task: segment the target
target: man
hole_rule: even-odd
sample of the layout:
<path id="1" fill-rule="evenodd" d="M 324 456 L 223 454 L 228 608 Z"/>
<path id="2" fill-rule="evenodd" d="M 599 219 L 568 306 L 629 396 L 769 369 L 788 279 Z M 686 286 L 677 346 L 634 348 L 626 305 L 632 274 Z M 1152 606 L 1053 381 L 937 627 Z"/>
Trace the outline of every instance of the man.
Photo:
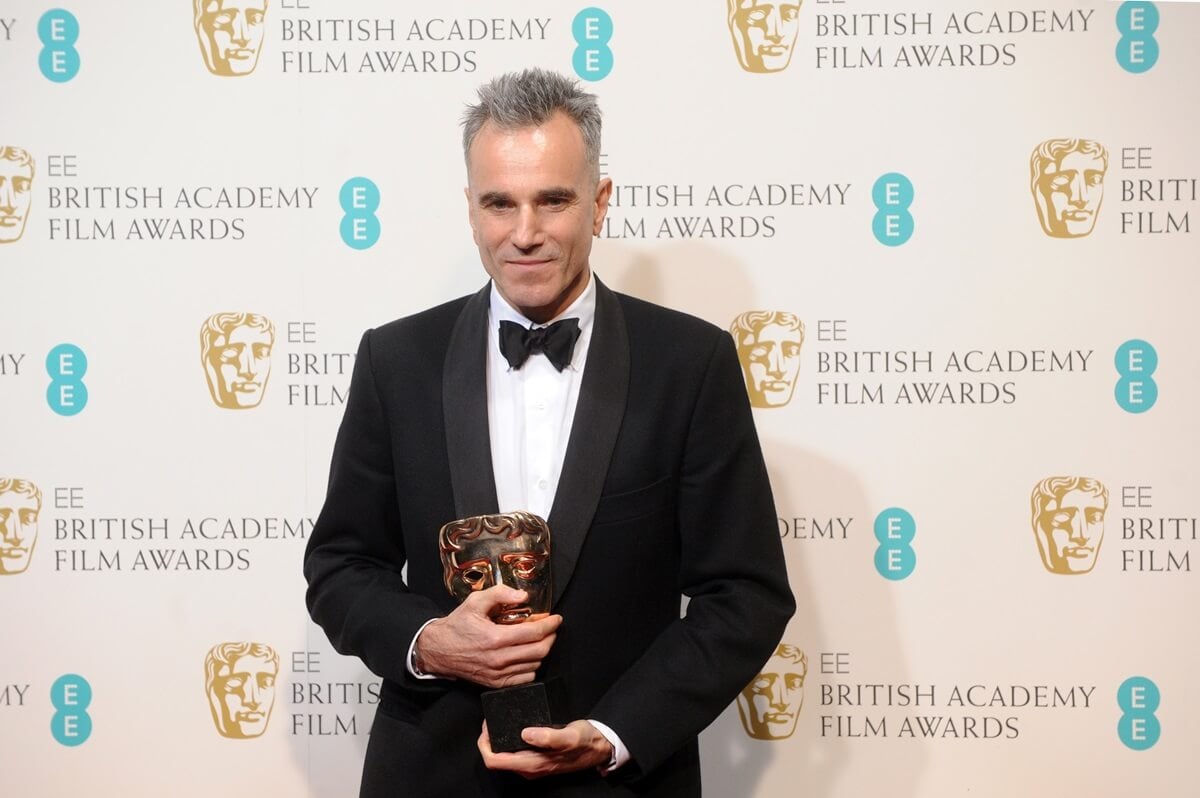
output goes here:
<path id="1" fill-rule="evenodd" d="M 38 519 L 42 505 L 42 493 L 34 483 L 22 479 L 0 478 L 0 576 L 23 573 L 29 565 L 38 534 Z"/>
<path id="2" fill-rule="evenodd" d="M 267 0 L 194 0 L 194 26 L 206 65 L 211 73 L 222 76 L 237 76 L 252 73 L 257 65 L 264 35 L 264 22 Z"/>
<path id="3" fill-rule="evenodd" d="M 275 339 L 275 327 L 270 319 L 255 313 L 219 313 L 207 318 L 201 329 L 201 359 L 212 399 L 220 408 L 241 409 L 257 407 L 261 403 L 270 374 L 271 364 L 270 358 Z"/>
<path id="4" fill-rule="evenodd" d="M 763 740 L 776 740 L 790 738 L 795 730 L 804 699 L 804 684 L 807 674 L 808 662 L 803 650 L 789 644 L 780 644 L 760 673 L 739 694 L 737 702 L 740 718 L 747 733 L 753 738 Z"/>
<path id="5" fill-rule="evenodd" d="M 264 644 L 247 642 L 228 642 L 212 647 L 205 659 L 206 690 L 214 722 L 219 733 L 224 737 L 242 739 L 258 737 L 265 731 L 273 708 L 279 665 L 278 655 L 273 648 Z"/>
<path id="6" fill-rule="evenodd" d="M 802 321 L 792 313 L 767 311 L 749 311 L 738 316 L 729 329 L 734 338 L 744 373 L 748 392 L 752 406 L 760 408 L 785 406 L 792 398 L 799 371 L 799 357 L 804 338 L 804 327 Z"/>
<path id="7" fill-rule="evenodd" d="M 358 655 L 384 682 L 364 768 L 361 796 L 695 796 L 700 791 L 697 737 L 769 658 L 793 610 L 769 486 L 731 338 L 705 322 L 610 291 L 590 271 L 591 238 L 600 232 L 613 184 L 599 178 L 600 115 L 594 98 L 560 75 L 532 69 L 492 80 L 463 120 L 469 220 L 490 284 L 478 292 L 364 334 L 332 460 L 327 498 L 305 552 L 309 610 L 340 652 Z M 547 518 L 552 538 L 553 615 L 510 626 L 491 622 L 491 610 L 527 599 L 526 593 L 500 584 L 457 602 L 445 588 L 437 531 L 455 518 L 523 509 Z M 572 722 L 562 728 L 527 728 L 522 735 L 536 750 L 495 754 L 482 721 L 480 691 L 529 682 L 536 678 L 562 680 Z M 690 597 L 685 618 L 680 618 L 681 593 Z"/>
<path id="8" fill-rule="evenodd" d="M 739 62 L 746 71 L 757 73 L 777 72 L 786 69 L 790 63 L 798 35 L 800 2 L 788 3 L 773 3 L 754 0 L 728 0 L 728 23 Z"/>
<path id="9" fill-rule="evenodd" d="M 1052 139 L 1041 143 L 1031 156 L 1031 187 L 1042 228 L 1047 235 L 1060 238 L 1074 238 L 1089 235 L 1094 228 L 1103 196 L 1104 180 L 1108 163 L 1108 152 L 1100 142 L 1084 139 Z"/>
<path id="10" fill-rule="evenodd" d="M 1033 528 L 1043 563 L 1049 572 L 1059 574 L 1080 574 L 1090 572 L 1094 567 L 1104 532 L 1104 520 L 1108 503 L 1108 489 L 1097 480 L 1083 477 L 1052 477 L 1041 481 L 1033 490 L 1031 499 Z"/>
<path id="11" fill-rule="evenodd" d="M 0 146 L 0 244 L 13 242 L 20 239 L 24 231 L 31 202 L 31 187 L 34 174 L 34 160 L 26 150 L 16 147 Z"/>

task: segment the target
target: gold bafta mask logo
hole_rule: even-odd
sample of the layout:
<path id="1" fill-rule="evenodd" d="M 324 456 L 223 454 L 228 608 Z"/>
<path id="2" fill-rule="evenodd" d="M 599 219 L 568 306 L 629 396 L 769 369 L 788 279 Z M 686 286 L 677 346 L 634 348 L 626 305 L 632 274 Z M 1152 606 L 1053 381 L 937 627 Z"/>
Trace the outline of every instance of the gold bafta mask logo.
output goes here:
<path id="1" fill-rule="evenodd" d="M 779 740 L 791 737 L 795 730 L 804 700 L 804 684 L 807 674 L 808 661 L 803 651 L 796 646 L 781 643 L 756 678 L 737 695 L 737 705 L 744 729 L 752 738 L 762 740 Z"/>
<path id="2" fill-rule="evenodd" d="M 273 322 L 264 316 L 252 313 L 218 313 L 208 318 L 201 328 L 201 359 L 213 401 L 220 407 L 230 409 L 243 409 L 256 407 L 261 403 L 270 374 L 271 354 L 275 339 L 275 328 Z"/>
<path id="3" fill-rule="evenodd" d="M 1033 529 L 1043 564 L 1049 572 L 1057 574 L 1082 574 L 1090 572 L 1095 564 L 1104 533 L 1104 521 L 1108 503 L 1108 489 L 1097 480 L 1085 477 L 1050 477 L 1039 482 L 1033 490 L 1031 500 Z"/>
<path id="4" fill-rule="evenodd" d="M 792 398 L 799 372 L 800 362 L 799 357 L 805 334 L 803 322 L 792 313 L 773 311 L 748 311 L 735 318 L 730 328 L 744 373 L 747 389 L 752 406 L 758 408 L 780 407 L 787 404 Z"/>
<path id="5" fill-rule="evenodd" d="M 1100 142 L 1084 139 L 1051 139 L 1040 144 L 1031 155 L 1031 189 L 1042 228 L 1047 235 L 1058 238 L 1076 238 L 1086 236 L 1093 231 L 1103 198 L 1104 181 L 1108 165 L 1108 152 Z"/>
<path id="6" fill-rule="evenodd" d="M 279 664 L 279 658 L 273 648 L 265 644 L 248 642 L 226 642 L 215 646 L 208 652 L 205 662 L 205 687 L 214 723 L 219 733 L 226 738 L 245 739 L 261 736 L 267 727 L 274 704 Z"/>
<path id="7" fill-rule="evenodd" d="M 267 0 L 192 0 L 194 7 L 194 27 L 206 65 L 211 73 L 222 76 L 238 76 L 252 73 L 257 66 L 264 36 L 264 22 Z"/>
<path id="8" fill-rule="evenodd" d="M 16 147 L 0 146 L 0 244 L 9 243 L 19 240 L 24 232 L 31 203 L 31 190 L 35 167 L 33 158 L 26 150 Z"/>
<path id="9" fill-rule="evenodd" d="M 38 534 L 38 519 L 42 505 L 42 495 L 39 488 L 28 480 L 9 478 L 0 478 L 0 576 L 20 574 L 28 568 Z"/>
<path id="10" fill-rule="evenodd" d="M 787 68 L 792 57 L 799 31 L 799 14 L 801 2 L 761 2 L 757 0 L 728 0 L 728 23 L 739 62 L 744 70 L 755 73 L 779 72 Z"/>
<path id="11" fill-rule="evenodd" d="M 439 547 L 446 589 L 461 603 L 472 593 L 501 584 L 527 593 L 527 600 L 522 605 L 501 605 L 492 618 L 500 624 L 515 624 L 549 612 L 553 596 L 550 553 L 550 529 L 543 519 L 533 513 L 519 512 L 469 517 L 448 523 L 439 530 Z"/>

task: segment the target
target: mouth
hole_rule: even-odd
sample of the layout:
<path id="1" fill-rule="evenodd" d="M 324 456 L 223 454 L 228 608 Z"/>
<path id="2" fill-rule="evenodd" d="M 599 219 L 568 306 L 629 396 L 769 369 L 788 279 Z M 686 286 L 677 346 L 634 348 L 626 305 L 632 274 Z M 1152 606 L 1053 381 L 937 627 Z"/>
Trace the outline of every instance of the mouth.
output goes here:
<path id="1" fill-rule="evenodd" d="M 787 48 L 781 45 L 762 45 L 759 49 L 759 56 L 777 56 L 787 54 Z"/>
<path id="2" fill-rule="evenodd" d="M 22 547 L 7 547 L 3 548 L 0 548 L 0 558 L 16 559 L 25 557 L 28 553 L 29 549 Z"/>
<path id="3" fill-rule="evenodd" d="M 794 716 L 792 713 L 769 713 L 764 716 L 764 721 L 769 724 L 789 724 L 792 720 Z"/>
<path id="4" fill-rule="evenodd" d="M 15 215 L 6 214 L 4 215 L 0 215 L 0 227 L 10 227 L 17 226 L 23 217 Z"/>
<path id="5" fill-rule="evenodd" d="M 1066 221 L 1089 221 L 1093 215 L 1091 211 L 1085 210 L 1074 210 L 1072 211 L 1068 211 L 1063 214 L 1063 219 Z"/>
<path id="6" fill-rule="evenodd" d="M 231 49 L 226 51 L 226 58 L 229 60 L 247 60 L 253 57 L 255 50 L 247 49 Z"/>
<path id="7" fill-rule="evenodd" d="M 259 722 L 265 717 L 265 713 L 254 711 L 246 711 L 244 712 L 238 712 L 235 717 L 235 721 L 240 722 Z"/>
<path id="8" fill-rule="evenodd" d="M 1094 553 L 1094 549 L 1090 547 L 1077 547 L 1073 548 L 1064 548 L 1063 553 L 1064 557 L 1082 559 L 1091 557 Z"/>
<path id="9" fill-rule="evenodd" d="M 531 607 L 523 606 L 506 605 L 500 607 L 498 611 L 492 616 L 494 622 L 505 625 L 521 623 L 528 619 L 532 613 Z"/>
<path id="10" fill-rule="evenodd" d="M 252 393 L 259 391 L 261 387 L 261 383 L 255 382 L 236 382 L 232 384 L 232 389 L 235 392 Z"/>
<path id="11" fill-rule="evenodd" d="M 784 381 L 764 381 L 762 384 L 762 391 L 770 391 L 777 392 L 786 390 L 790 385 Z"/>
<path id="12" fill-rule="evenodd" d="M 553 258 L 520 258 L 518 259 L 507 259 L 505 262 L 510 265 L 519 268 L 534 268 L 541 267 L 553 262 Z"/>

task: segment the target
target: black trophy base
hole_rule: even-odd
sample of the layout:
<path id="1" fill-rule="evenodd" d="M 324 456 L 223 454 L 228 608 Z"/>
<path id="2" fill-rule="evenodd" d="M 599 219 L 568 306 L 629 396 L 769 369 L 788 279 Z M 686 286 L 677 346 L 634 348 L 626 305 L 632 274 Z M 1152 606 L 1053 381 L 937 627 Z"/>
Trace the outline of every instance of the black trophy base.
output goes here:
<path id="1" fill-rule="evenodd" d="M 487 691 L 481 694 L 483 712 L 487 724 L 492 750 L 498 753 L 535 749 L 521 738 L 522 730 L 529 727 L 549 727 L 563 722 L 559 710 L 562 705 L 558 680 L 551 680 L 547 683 L 535 682 L 524 685 Z"/>

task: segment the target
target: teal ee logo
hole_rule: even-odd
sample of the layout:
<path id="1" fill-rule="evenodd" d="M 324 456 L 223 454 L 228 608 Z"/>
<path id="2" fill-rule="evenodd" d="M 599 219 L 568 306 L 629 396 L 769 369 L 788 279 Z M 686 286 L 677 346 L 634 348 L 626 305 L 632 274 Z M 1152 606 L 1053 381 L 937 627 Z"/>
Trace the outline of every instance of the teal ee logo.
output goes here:
<path id="1" fill-rule="evenodd" d="M 54 739 L 62 745 L 72 747 L 80 745 L 88 739 L 92 732 L 92 720 L 86 711 L 92 700 L 92 689 L 84 677 L 74 674 L 67 674 L 58 678 L 51 687 L 50 696 L 52 704 L 56 711 L 51 720 L 51 729 Z"/>
<path id="2" fill-rule="evenodd" d="M 1159 48 L 1154 36 L 1159 24 L 1159 13 L 1153 2 L 1130 1 L 1122 4 L 1117 10 L 1117 26 L 1121 36 L 1116 47 L 1116 57 L 1119 65 L 1128 72 L 1138 74 L 1150 70 L 1158 60 Z"/>
<path id="3" fill-rule="evenodd" d="M 907 242 L 912 236 L 914 229 L 914 220 L 909 210 L 914 197 L 914 189 L 910 179 L 899 173 L 889 173 L 880 177 L 875 183 L 872 190 L 872 198 L 877 211 L 873 218 L 872 227 L 875 238 L 881 243 L 888 246 L 898 246 Z"/>
<path id="4" fill-rule="evenodd" d="M 1158 365 L 1157 353 L 1153 346 L 1144 340 L 1134 339 L 1125 342 L 1117 350 L 1115 357 L 1115 364 L 1119 377 L 1115 390 L 1115 398 L 1118 405 L 1128 413 L 1140 413 L 1150 410 L 1157 401 L 1158 387 L 1152 376 Z"/>
<path id="5" fill-rule="evenodd" d="M 572 61 L 575 72 L 580 77 L 589 81 L 597 81 L 606 77 L 613 69 L 614 57 L 608 44 L 612 37 L 614 28 L 611 17 L 602 9 L 590 7 L 579 12 L 574 19 L 572 25 L 573 37 L 577 44 Z"/>
<path id="6" fill-rule="evenodd" d="M 916 525 L 912 515 L 902 508 L 893 507 L 882 511 L 874 521 L 874 534 L 879 543 L 874 559 L 876 569 L 883 578 L 895 581 L 902 580 L 913 574 L 916 563 L 916 555 L 911 545 L 916 531 Z"/>
<path id="7" fill-rule="evenodd" d="M 1132 750 L 1141 751 L 1154 746 L 1158 741 L 1161 734 L 1161 725 L 1155 714 L 1161 702 L 1160 692 L 1154 682 L 1144 676 L 1135 676 L 1127 679 L 1118 687 L 1117 698 L 1122 714 L 1118 722 L 1118 735 L 1123 744 Z"/>
<path id="8" fill-rule="evenodd" d="M 47 401 L 51 409 L 56 413 L 63 416 L 72 416 L 82 411 L 88 402 L 88 390 L 82 379 L 86 374 L 88 362 L 83 350 L 74 344 L 65 343 L 55 346 L 46 357 L 46 368 L 51 380 L 47 392 Z"/>
<path id="9" fill-rule="evenodd" d="M 369 249 L 379 240 L 381 229 L 380 221 L 375 214 L 380 204 L 380 193 L 378 187 L 370 179 L 363 177 L 354 177 L 344 183 L 339 193 L 339 201 L 344 213 L 340 227 L 341 237 L 345 244 L 357 250 Z"/>
<path id="10" fill-rule="evenodd" d="M 61 9 L 53 9 L 43 14 L 38 23 L 38 36 L 43 45 L 39 55 L 39 68 L 43 75 L 52 82 L 61 83 L 69 81 L 76 76 L 80 68 L 80 56 L 74 46 L 79 37 L 79 24 L 75 17 L 68 11 Z"/>

